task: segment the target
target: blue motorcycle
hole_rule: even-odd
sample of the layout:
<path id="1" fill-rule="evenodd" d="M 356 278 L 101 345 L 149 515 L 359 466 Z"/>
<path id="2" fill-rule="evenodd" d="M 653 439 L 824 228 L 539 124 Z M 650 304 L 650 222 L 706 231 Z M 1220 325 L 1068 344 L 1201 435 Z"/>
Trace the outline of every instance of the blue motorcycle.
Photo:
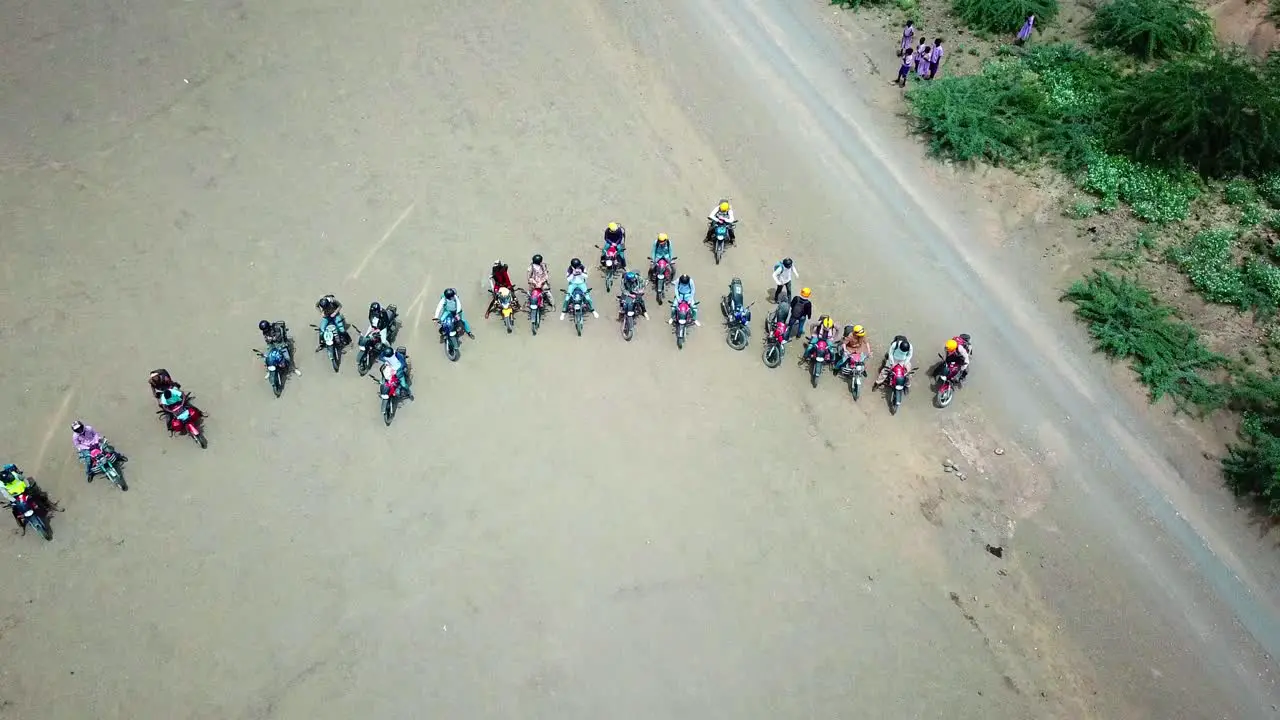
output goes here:
<path id="1" fill-rule="evenodd" d="M 285 346 L 280 344 L 274 344 L 267 347 L 265 353 L 255 349 L 254 353 L 262 358 L 267 372 L 266 378 L 276 397 L 281 397 L 284 385 L 284 378 L 293 370 Z"/>
<path id="2" fill-rule="evenodd" d="M 462 325 L 453 313 L 445 313 L 443 318 L 436 321 L 439 326 L 439 331 L 444 342 L 446 355 L 450 361 L 456 362 L 460 357 L 460 348 Z"/>

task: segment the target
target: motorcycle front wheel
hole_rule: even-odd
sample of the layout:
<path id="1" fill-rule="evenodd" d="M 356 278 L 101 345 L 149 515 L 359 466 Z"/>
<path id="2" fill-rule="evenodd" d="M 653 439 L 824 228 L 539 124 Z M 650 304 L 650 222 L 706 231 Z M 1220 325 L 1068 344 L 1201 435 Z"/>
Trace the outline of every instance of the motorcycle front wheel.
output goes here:
<path id="1" fill-rule="evenodd" d="M 340 362 L 340 356 L 339 351 L 336 345 L 328 347 L 328 351 L 331 361 L 332 367 L 335 373 L 339 372 Z"/>
<path id="2" fill-rule="evenodd" d="M 50 528 L 43 518 L 38 515 L 34 515 L 27 520 L 27 525 L 35 529 L 39 535 L 47 541 L 53 540 L 52 532 Z"/>
<path id="3" fill-rule="evenodd" d="M 446 341 L 446 355 L 449 360 L 455 362 L 460 358 L 460 350 L 457 339 L 449 336 Z"/>
<path id="4" fill-rule="evenodd" d="M 740 351 L 745 349 L 748 344 L 748 339 L 745 331 L 739 327 L 735 327 L 729 330 L 727 338 L 727 343 L 734 349 Z"/>
<path id="5" fill-rule="evenodd" d="M 780 346 L 774 343 L 770 343 L 765 346 L 763 353 L 763 360 L 765 365 L 770 368 L 776 368 L 781 364 L 782 358 L 782 352 Z"/>

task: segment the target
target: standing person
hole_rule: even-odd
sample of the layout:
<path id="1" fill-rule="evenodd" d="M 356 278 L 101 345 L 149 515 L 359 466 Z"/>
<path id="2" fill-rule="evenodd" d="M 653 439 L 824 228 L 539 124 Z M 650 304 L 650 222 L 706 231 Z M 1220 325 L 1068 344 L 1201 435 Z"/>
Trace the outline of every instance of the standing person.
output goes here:
<path id="1" fill-rule="evenodd" d="M 916 63 L 915 70 L 917 77 L 924 80 L 929 78 L 930 66 L 930 59 L 932 52 L 932 47 L 927 44 L 927 40 L 922 40 L 918 49 L 915 54 Z"/>
<path id="2" fill-rule="evenodd" d="M 792 298 L 790 305 L 790 324 L 788 328 L 788 338 L 798 338 L 802 336 L 807 322 L 812 316 L 812 305 L 810 299 L 811 289 L 806 287 L 801 289 L 799 295 Z"/>
<path id="3" fill-rule="evenodd" d="M 930 63 L 929 74 L 929 79 L 935 79 L 937 75 L 944 56 L 943 38 L 935 38 L 933 50 L 929 58 Z"/>
<path id="4" fill-rule="evenodd" d="M 1018 32 L 1015 41 L 1015 46 L 1021 46 L 1028 40 L 1034 28 L 1035 22 L 1035 14 L 1028 14 L 1021 29 Z"/>
<path id="5" fill-rule="evenodd" d="M 903 29 L 900 45 L 897 55 L 902 56 L 909 53 L 913 41 L 915 30 L 913 21 L 908 20 Z"/>
<path id="6" fill-rule="evenodd" d="M 896 80 L 893 82 L 900 87 L 905 87 L 908 76 L 915 64 L 912 50 L 909 47 L 902 56 L 901 65 Z"/>
<path id="7" fill-rule="evenodd" d="M 778 262 L 775 266 L 773 272 L 773 279 L 775 283 L 775 292 L 773 296 L 773 300 L 775 304 L 779 302 L 785 290 L 785 297 L 790 298 L 792 291 L 792 281 L 798 278 L 798 271 L 794 268 L 794 264 L 791 258 L 787 257 Z"/>

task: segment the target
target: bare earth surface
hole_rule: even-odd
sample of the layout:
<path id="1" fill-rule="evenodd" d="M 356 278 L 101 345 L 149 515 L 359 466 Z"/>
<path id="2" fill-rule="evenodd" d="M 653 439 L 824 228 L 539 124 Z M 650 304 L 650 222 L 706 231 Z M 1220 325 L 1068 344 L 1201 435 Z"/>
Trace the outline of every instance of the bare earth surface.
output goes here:
<path id="1" fill-rule="evenodd" d="M 31 471 L 61 504 L 52 544 L 12 531 L 0 561 L 0 718 L 1254 718 L 1275 716 L 1276 553 L 1189 472 L 1201 472 L 1097 358 L 1020 252 L 1008 250 L 979 194 L 925 161 L 883 108 L 888 78 L 871 73 L 864 57 L 889 58 L 885 40 L 836 26 L 823 3 L 751 0 L 350 3 L 6 3 L 0 39 L 0 223 L 4 455 Z M 873 396 L 856 405 L 830 377 L 815 391 L 792 362 L 767 371 L 757 344 L 734 354 L 716 326 L 715 298 L 734 274 L 743 277 L 761 315 L 769 265 L 792 254 L 820 309 L 870 326 L 877 346 L 905 331 L 928 353 L 950 333 L 971 332 L 978 343 L 974 379 L 945 413 L 931 409 L 923 380 L 896 418 Z M 578 339 L 567 322 L 509 336 L 480 319 L 480 276 L 497 256 L 520 268 L 535 249 L 561 267 L 574 254 L 590 260 L 600 227 L 616 218 L 631 229 L 633 258 L 663 229 L 699 286 L 705 324 L 679 353 L 657 311 L 628 345 L 603 314 Z M 372 383 L 309 355 L 312 302 L 331 290 L 358 319 L 371 298 L 400 305 L 419 397 L 384 429 Z M 163 433 L 144 389 L 146 371 L 167 366 L 209 413 L 209 450 Z M 73 416 L 93 422 L 129 455 L 130 493 L 82 481 L 66 429 Z M 272 399 L 252 349 L 261 317 L 286 319 L 300 339 L 304 374 Z M 440 353 L 430 315 L 440 291 L 460 287 L 479 336 L 453 365 Z M 706 209 L 722 193 L 735 198 L 743 241 L 718 268 L 696 241 Z M 940 471 L 944 457 L 962 466 L 966 481 Z"/>

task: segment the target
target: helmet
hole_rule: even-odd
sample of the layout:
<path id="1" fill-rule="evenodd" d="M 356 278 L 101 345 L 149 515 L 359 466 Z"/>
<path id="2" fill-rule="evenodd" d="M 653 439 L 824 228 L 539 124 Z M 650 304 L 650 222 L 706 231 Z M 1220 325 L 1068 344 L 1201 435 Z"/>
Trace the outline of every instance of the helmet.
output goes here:
<path id="1" fill-rule="evenodd" d="M 958 342 L 953 338 L 946 341 L 945 348 L 948 353 L 956 352 L 958 348 Z"/>
<path id="2" fill-rule="evenodd" d="M 447 288 L 444 292 L 444 297 L 451 300 L 456 297 L 456 290 L 453 288 Z"/>
<path id="3" fill-rule="evenodd" d="M 610 222 L 607 227 L 608 232 L 614 233 L 619 230 L 619 225 L 615 222 Z"/>
<path id="4" fill-rule="evenodd" d="M 681 284 L 687 284 L 691 282 L 690 276 L 686 274 L 680 275 L 679 282 Z"/>
<path id="5" fill-rule="evenodd" d="M 261 320 L 258 325 L 260 331 L 265 332 L 269 329 L 271 325 L 269 321 L 265 320 Z"/>
<path id="6" fill-rule="evenodd" d="M 730 205 L 728 201 L 722 201 L 719 205 L 719 212 L 728 212 L 730 209 Z"/>
<path id="7" fill-rule="evenodd" d="M 657 236 L 657 243 L 665 243 L 669 241 L 668 235 L 665 233 L 659 233 Z"/>
<path id="8" fill-rule="evenodd" d="M 510 289 L 506 287 L 501 287 L 498 291 L 498 295 L 503 298 L 509 297 L 511 293 Z"/>
<path id="9" fill-rule="evenodd" d="M 393 349 L 389 346 L 384 346 L 382 349 L 380 354 L 381 358 L 385 359 L 389 359 L 395 354 Z"/>
<path id="10" fill-rule="evenodd" d="M 7 483 L 12 479 L 13 472 L 18 469 L 12 464 L 8 464 L 1 468 L 0 469 L 0 481 Z"/>
<path id="11" fill-rule="evenodd" d="M 905 354 L 911 352 L 911 346 L 909 342 L 905 337 L 898 342 L 898 347 L 899 351 Z"/>
<path id="12" fill-rule="evenodd" d="M 790 269 L 793 265 L 793 261 L 790 257 L 782 259 L 782 265 L 786 268 Z"/>
<path id="13" fill-rule="evenodd" d="M 77 420 L 72 423 L 71 428 L 73 432 L 79 434 L 84 430 L 84 426 L 82 422 Z"/>
<path id="14" fill-rule="evenodd" d="M 830 316 L 824 315 L 821 319 L 821 324 L 824 329 L 830 329 L 834 327 L 834 322 Z"/>
<path id="15" fill-rule="evenodd" d="M 634 281 L 639 279 L 639 276 L 637 272 L 632 269 L 624 274 L 624 279 L 630 281 Z"/>
<path id="16" fill-rule="evenodd" d="M 854 334 L 854 326 L 850 325 L 846 325 L 843 329 L 843 337 L 847 338 Z"/>
<path id="17" fill-rule="evenodd" d="M 853 334 L 859 337 L 866 337 L 866 331 L 864 327 L 860 325 L 854 325 L 852 329 Z"/>
<path id="18" fill-rule="evenodd" d="M 543 257 L 539 254 L 532 255 L 532 264 L 537 265 L 541 265 L 543 261 Z"/>
<path id="19" fill-rule="evenodd" d="M 505 267 L 504 263 L 499 259 L 494 262 L 492 267 L 495 269 Z"/>
<path id="20" fill-rule="evenodd" d="M 317 303 L 321 309 L 327 311 L 332 307 L 334 303 L 330 296 L 326 295 L 320 299 Z"/>
<path id="21" fill-rule="evenodd" d="M 582 269 L 583 265 L 580 259 L 575 257 L 571 260 L 570 267 L 573 269 Z"/>
<path id="22" fill-rule="evenodd" d="M 381 314 L 382 309 L 379 303 L 375 301 L 370 304 L 369 309 L 370 315 L 374 315 Z"/>
<path id="23" fill-rule="evenodd" d="M 811 296 L 811 289 L 807 287 L 801 289 L 800 294 L 801 297 L 807 299 Z"/>

